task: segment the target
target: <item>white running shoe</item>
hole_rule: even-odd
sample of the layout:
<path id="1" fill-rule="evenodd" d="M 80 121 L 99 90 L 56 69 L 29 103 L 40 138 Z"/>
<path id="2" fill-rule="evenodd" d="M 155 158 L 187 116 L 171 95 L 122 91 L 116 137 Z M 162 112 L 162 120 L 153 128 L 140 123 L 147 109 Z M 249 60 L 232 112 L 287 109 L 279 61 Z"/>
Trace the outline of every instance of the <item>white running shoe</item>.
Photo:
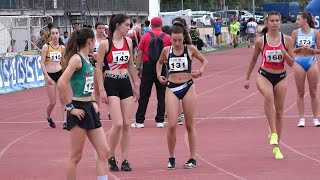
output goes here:
<path id="1" fill-rule="evenodd" d="M 135 122 L 131 124 L 131 128 L 144 128 L 144 124 L 143 123 L 139 123 Z"/>
<path id="2" fill-rule="evenodd" d="M 164 128 L 164 123 L 156 123 L 156 127 L 159 128 Z"/>
<path id="3" fill-rule="evenodd" d="M 305 127 L 305 118 L 301 118 L 299 121 L 298 126 L 299 127 Z"/>
<path id="4" fill-rule="evenodd" d="M 183 125 L 182 117 L 181 116 L 179 117 L 178 118 L 177 124 L 179 125 Z"/>
<path id="5" fill-rule="evenodd" d="M 313 119 L 314 126 L 316 127 L 320 127 L 320 123 L 318 119 Z"/>

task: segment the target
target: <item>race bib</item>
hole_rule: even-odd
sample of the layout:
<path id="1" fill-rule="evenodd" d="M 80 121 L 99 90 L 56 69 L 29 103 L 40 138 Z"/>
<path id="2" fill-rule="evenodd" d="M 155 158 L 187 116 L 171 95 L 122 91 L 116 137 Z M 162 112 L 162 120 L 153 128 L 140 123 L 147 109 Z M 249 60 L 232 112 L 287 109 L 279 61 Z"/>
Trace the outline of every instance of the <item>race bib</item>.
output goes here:
<path id="1" fill-rule="evenodd" d="M 298 45 L 301 46 L 305 46 L 310 47 L 312 43 L 312 36 L 298 36 Z"/>
<path id="2" fill-rule="evenodd" d="M 86 77 L 86 79 L 83 93 L 86 94 L 92 93 L 94 89 L 94 82 L 93 77 Z"/>
<path id="3" fill-rule="evenodd" d="M 266 50 L 266 61 L 269 62 L 274 63 L 278 63 L 282 62 L 283 58 L 283 54 L 282 54 L 281 50 Z"/>
<path id="4" fill-rule="evenodd" d="M 61 60 L 62 54 L 61 52 L 50 52 L 50 61 L 59 62 Z"/>
<path id="5" fill-rule="evenodd" d="M 174 72 L 181 71 L 189 70 L 188 69 L 188 59 L 185 57 L 172 57 L 174 58 L 170 58 L 170 65 L 169 63 L 170 71 Z"/>
<path id="6" fill-rule="evenodd" d="M 113 58 L 113 64 L 127 64 L 129 60 L 130 56 L 129 51 L 114 51 L 112 52 Z"/>

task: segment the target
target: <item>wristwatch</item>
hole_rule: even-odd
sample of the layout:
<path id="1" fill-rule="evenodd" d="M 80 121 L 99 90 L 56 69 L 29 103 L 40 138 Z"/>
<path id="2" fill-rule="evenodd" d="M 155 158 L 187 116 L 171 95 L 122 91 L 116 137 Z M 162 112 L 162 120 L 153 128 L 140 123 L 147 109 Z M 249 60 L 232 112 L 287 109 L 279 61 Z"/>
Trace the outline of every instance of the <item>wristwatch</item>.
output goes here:
<path id="1" fill-rule="evenodd" d="M 66 111 L 70 112 L 73 108 L 74 110 L 74 107 L 72 103 L 70 103 L 66 105 Z"/>

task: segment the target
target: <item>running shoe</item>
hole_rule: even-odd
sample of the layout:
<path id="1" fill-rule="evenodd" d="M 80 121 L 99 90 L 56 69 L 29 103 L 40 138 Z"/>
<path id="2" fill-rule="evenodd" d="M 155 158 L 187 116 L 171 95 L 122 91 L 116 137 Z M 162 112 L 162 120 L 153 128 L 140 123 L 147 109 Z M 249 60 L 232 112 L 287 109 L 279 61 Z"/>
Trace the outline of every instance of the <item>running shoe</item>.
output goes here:
<path id="1" fill-rule="evenodd" d="M 176 158 L 173 157 L 169 158 L 169 159 L 167 167 L 169 169 L 175 169 L 175 159 Z"/>
<path id="2" fill-rule="evenodd" d="M 63 124 L 63 129 L 67 129 L 67 122 L 66 120 Z"/>
<path id="3" fill-rule="evenodd" d="M 121 165 L 121 171 L 131 171 L 132 169 L 130 166 L 129 162 L 126 160 L 124 160 Z"/>
<path id="4" fill-rule="evenodd" d="M 305 118 L 301 118 L 299 121 L 298 126 L 299 127 L 305 127 Z"/>
<path id="5" fill-rule="evenodd" d="M 177 124 L 179 125 L 183 125 L 182 117 L 181 116 L 179 117 L 178 118 Z"/>
<path id="6" fill-rule="evenodd" d="M 313 119 L 314 126 L 316 127 L 320 127 L 320 123 L 318 119 Z"/>
<path id="7" fill-rule="evenodd" d="M 188 163 L 184 164 L 184 168 L 187 169 L 189 169 L 196 168 L 197 164 L 195 159 L 194 158 L 190 158 L 187 162 Z"/>
<path id="8" fill-rule="evenodd" d="M 51 117 L 47 117 L 47 121 L 48 121 L 50 127 L 52 128 L 56 128 L 56 125 L 53 121 Z"/>
<path id="9" fill-rule="evenodd" d="M 156 123 L 156 127 L 159 128 L 163 128 L 164 127 L 164 123 Z"/>
<path id="10" fill-rule="evenodd" d="M 115 157 L 112 157 L 108 159 L 108 160 L 110 171 L 119 171 L 119 167 L 117 165 L 117 160 L 116 162 Z"/>
<path id="11" fill-rule="evenodd" d="M 280 147 L 274 147 L 273 150 L 274 158 L 278 160 L 285 158 L 284 157 L 279 148 Z"/>
<path id="12" fill-rule="evenodd" d="M 131 128 L 144 128 L 144 124 L 143 123 L 139 123 L 135 122 L 131 124 Z"/>
<path id="13" fill-rule="evenodd" d="M 278 143 L 278 137 L 277 133 L 272 133 L 270 139 L 270 145 L 277 145 Z"/>

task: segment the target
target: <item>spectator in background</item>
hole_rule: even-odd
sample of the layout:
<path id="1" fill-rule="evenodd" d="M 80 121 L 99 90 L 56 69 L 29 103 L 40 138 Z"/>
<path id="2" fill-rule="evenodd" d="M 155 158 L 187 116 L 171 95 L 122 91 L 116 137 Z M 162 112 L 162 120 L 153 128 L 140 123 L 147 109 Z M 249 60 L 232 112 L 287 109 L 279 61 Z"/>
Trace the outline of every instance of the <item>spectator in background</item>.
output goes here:
<path id="1" fill-rule="evenodd" d="M 243 42 L 247 41 L 246 34 L 247 26 L 247 22 L 245 18 L 243 18 L 241 22 L 240 31 L 240 37 L 242 42 Z"/>
<path id="2" fill-rule="evenodd" d="M 137 23 L 137 19 L 138 18 L 134 17 L 132 19 L 133 24 L 133 28 L 136 32 L 136 35 L 138 39 L 137 43 L 139 43 L 141 38 L 141 28 Z"/>
<path id="3" fill-rule="evenodd" d="M 51 40 L 51 30 L 54 25 L 52 24 L 54 23 L 49 23 L 47 26 L 48 29 L 45 31 L 46 37 L 46 43 L 49 43 Z"/>
<path id="4" fill-rule="evenodd" d="M 47 38 L 46 34 L 44 30 L 40 30 L 40 38 L 34 42 L 35 48 L 33 49 L 40 50 L 41 50 L 44 44 L 46 44 L 46 38 Z M 25 51 L 28 51 L 28 44 L 26 44 Z"/>
<path id="5" fill-rule="evenodd" d="M 232 37 L 232 42 L 235 49 L 238 45 L 238 32 L 240 29 L 240 23 L 236 21 L 238 20 L 234 19 L 233 18 L 232 22 L 229 27 L 230 27 L 230 33 Z"/>
<path id="6" fill-rule="evenodd" d="M 160 83 L 157 77 L 156 68 L 156 64 L 161 52 L 161 48 L 171 45 L 170 36 L 167 34 L 163 33 L 161 29 L 162 25 L 162 19 L 159 17 L 154 17 L 151 21 L 152 31 L 144 35 L 141 40 L 138 47 L 137 64 L 138 75 L 141 79 L 140 94 L 139 105 L 136 114 L 136 121 L 130 125 L 133 128 L 144 128 L 145 116 L 151 93 L 153 84 L 155 84 L 157 96 L 158 103 L 157 108 L 157 114 L 155 118 L 157 128 L 163 128 L 164 126 L 165 98 L 165 94 L 166 86 Z M 159 47 L 155 47 L 154 43 L 151 43 L 151 39 L 154 42 L 154 39 L 152 39 L 152 35 L 161 39 L 163 43 L 163 47 Z M 159 52 L 159 54 L 149 54 L 150 50 L 152 52 Z M 164 66 L 163 71 L 165 75 L 166 70 Z M 141 62 L 142 64 L 143 68 L 141 68 Z M 158 55 L 158 57 L 153 57 Z"/>
<path id="7" fill-rule="evenodd" d="M 133 47 L 132 46 L 133 50 L 133 59 L 135 63 L 136 57 L 136 55 L 138 43 L 138 39 L 136 31 L 133 29 L 133 23 L 130 23 L 130 30 L 128 32 L 127 37 L 131 38 L 132 39 L 132 43 Z"/>
<path id="8" fill-rule="evenodd" d="M 171 30 L 170 26 L 163 26 L 161 29 L 162 31 L 169 35 L 171 34 Z"/>
<path id="9" fill-rule="evenodd" d="M 14 39 L 13 38 L 10 42 L 10 44 L 7 49 L 7 53 L 11 53 L 16 52 L 16 45 L 15 47 L 16 40 Z"/>
<path id="10" fill-rule="evenodd" d="M 219 16 L 218 20 L 217 18 L 213 24 L 214 32 L 214 34 L 216 38 L 216 43 L 218 48 L 220 47 L 220 43 L 221 27 L 221 20 Z"/>
<path id="11" fill-rule="evenodd" d="M 80 28 L 80 24 L 78 23 L 74 23 L 73 26 L 73 30 L 79 30 Z"/>
<path id="12" fill-rule="evenodd" d="M 197 22 L 195 21 L 193 21 L 192 24 L 191 28 L 189 34 L 190 32 L 191 41 L 192 39 L 192 44 L 196 47 L 198 47 L 198 41 L 200 34 L 200 32 L 197 26 Z"/>
<path id="13" fill-rule="evenodd" d="M 144 34 L 145 24 L 142 23 L 141 26 L 141 36 L 145 35 Z"/>
<path id="14" fill-rule="evenodd" d="M 68 43 L 69 37 L 68 39 L 69 34 L 68 31 L 65 31 L 63 36 L 60 37 L 61 41 L 66 45 L 67 41 Z"/>
<path id="15" fill-rule="evenodd" d="M 149 27 L 150 25 L 150 21 L 148 20 L 145 21 L 145 26 L 143 30 L 143 34 L 144 34 L 151 31 L 151 28 Z"/>
<path id="16" fill-rule="evenodd" d="M 254 18 L 249 18 L 249 20 L 247 24 L 247 30 L 248 44 L 248 48 L 252 47 L 250 46 L 254 44 L 256 36 L 257 28 L 257 24 L 254 20 Z M 254 46 L 253 47 L 254 49 Z"/>

